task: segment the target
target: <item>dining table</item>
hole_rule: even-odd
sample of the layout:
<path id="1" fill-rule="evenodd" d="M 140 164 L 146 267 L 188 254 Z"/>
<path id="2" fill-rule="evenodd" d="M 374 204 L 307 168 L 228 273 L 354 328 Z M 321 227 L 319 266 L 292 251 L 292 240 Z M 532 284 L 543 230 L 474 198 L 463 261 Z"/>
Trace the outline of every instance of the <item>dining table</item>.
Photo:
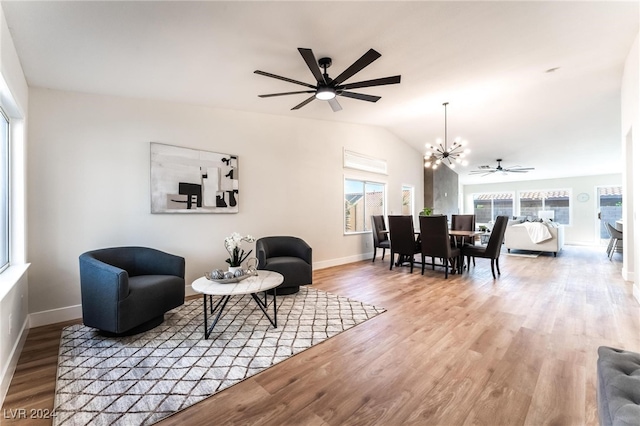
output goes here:
<path id="1" fill-rule="evenodd" d="M 484 234 L 484 232 L 480 231 L 455 230 L 449 230 L 449 235 L 455 238 L 455 239 L 467 237 L 473 237 Z M 420 230 L 414 230 L 414 234 L 417 236 L 421 235 L 420 234 Z M 384 233 L 382 234 L 389 234 L 389 230 L 384 230 L 380 232 Z"/>
<path id="2" fill-rule="evenodd" d="M 449 235 L 453 238 L 455 246 L 462 245 L 462 241 L 466 238 L 474 238 L 479 235 L 485 234 L 481 231 L 456 230 L 449 230 Z"/>
<path id="3" fill-rule="evenodd" d="M 454 247 L 462 246 L 462 241 L 464 241 L 464 238 L 474 238 L 479 235 L 483 235 L 484 233 L 483 231 L 479 231 L 459 230 L 453 230 L 449 229 L 449 234 L 454 242 Z M 405 263 L 406 259 L 400 259 L 396 262 L 396 266 L 400 266 Z M 414 230 L 414 233 L 418 238 L 420 234 L 420 230 Z M 389 234 L 389 230 L 383 230 L 382 233 Z"/>

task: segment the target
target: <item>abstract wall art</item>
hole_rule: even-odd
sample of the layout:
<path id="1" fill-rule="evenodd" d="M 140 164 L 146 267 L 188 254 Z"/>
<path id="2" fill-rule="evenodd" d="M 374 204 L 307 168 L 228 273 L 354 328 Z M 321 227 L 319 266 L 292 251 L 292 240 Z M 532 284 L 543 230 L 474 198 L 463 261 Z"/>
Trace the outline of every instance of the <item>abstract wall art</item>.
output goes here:
<path id="1" fill-rule="evenodd" d="M 150 146 L 151 160 L 151 213 L 238 213 L 238 158 L 234 155 L 199 150 L 152 142 Z"/>

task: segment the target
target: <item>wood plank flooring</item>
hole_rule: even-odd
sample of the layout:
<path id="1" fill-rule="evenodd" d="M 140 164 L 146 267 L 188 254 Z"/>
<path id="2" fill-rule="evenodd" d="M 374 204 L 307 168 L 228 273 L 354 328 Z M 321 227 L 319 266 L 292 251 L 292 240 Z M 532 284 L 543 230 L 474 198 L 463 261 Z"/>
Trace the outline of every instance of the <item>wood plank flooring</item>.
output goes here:
<path id="1" fill-rule="evenodd" d="M 546 254 L 534 259 L 501 255 L 501 277 L 493 280 L 488 261 L 479 258 L 469 272 L 444 279 L 442 270 L 409 273 L 409 267 L 388 268 L 388 260 L 364 261 L 314 272 L 314 287 L 386 308 L 387 312 L 302 353 L 158 423 L 162 425 L 394 425 L 597 425 L 596 386 L 597 347 L 601 344 L 640 352 L 640 305 L 632 298 L 632 286 L 621 279 L 619 253 L 609 262 L 603 248 L 568 246 L 555 258 Z M 14 409 L 53 410 L 57 351 L 62 324 L 31 329 L 3 407 L 2 424 L 51 425 L 48 419 L 10 419 Z"/>

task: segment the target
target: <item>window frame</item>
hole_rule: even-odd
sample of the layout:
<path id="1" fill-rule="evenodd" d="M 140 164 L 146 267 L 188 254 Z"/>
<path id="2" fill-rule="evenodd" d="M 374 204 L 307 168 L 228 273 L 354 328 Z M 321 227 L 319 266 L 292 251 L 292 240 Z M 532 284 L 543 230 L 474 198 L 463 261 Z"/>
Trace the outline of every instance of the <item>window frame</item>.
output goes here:
<path id="1" fill-rule="evenodd" d="M 524 216 L 522 213 L 521 203 L 522 199 L 521 194 L 531 192 L 538 192 L 543 193 L 546 195 L 542 199 L 542 205 L 540 210 L 549 210 L 546 206 L 546 202 L 547 198 L 546 193 L 553 192 L 566 192 L 568 204 L 567 209 L 569 217 L 567 223 L 562 223 L 558 221 L 556 217 L 554 217 L 554 222 L 564 226 L 571 226 L 573 219 L 573 211 L 574 205 L 572 200 L 573 196 L 573 192 L 571 188 L 549 188 L 547 189 L 527 189 L 519 190 L 517 194 L 518 203 L 517 204 L 517 208 L 518 216 Z"/>
<path id="2" fill-rule="evenodd" d="M 405 215 L 404 208 L 404 195 L 405 191 L 410 191 L 409 202 L 409 213 L 407 213 L 413 217 L 415 222 L 415 186 L 407 184 L 401 184 L 401 214 Z"/>
<path id="3" fill-rule="evenodd" d="M 346 198 L 347 198 L 346 185 L 347 181 L 355 181 L 363 183 L 363 190 L 365 190 L 367 184 L 381 185 L 383 190 L 382 201 L 382 207 L 383 215 L 386 215 L 387 203 L 387 182 L 359 176 L 349 176 L 345 175 L 343 178 L 343 205 L 342 209 L 343 223 L 343 235 L 356 235 L 372 233 L 370 219 L 368 221 L 368 216 L 366 208 L 364 214 L 364 230 L 360 231 L 347 231 L 347 221 Z M 366 197 L 366 190 L 365 195 Z"/>
<path id="4" fill-rule="evenodd" d="M 476 212 L 476 207 L 475 205 L 476 197 L 481 195 L 486 196 L 492 196 L 502 194 L 510 194 L 511 196 L 512 211 L 514 215 L 516 211 L 516 197 L 517 195 L 515 191 L 493 191 L 489 192 L 480 192 L 471 194 L 473 209 L 473 214 L 476 215 L 476 219 L 478 216 Z M 488 198 L 491 202 L 491 206 L 490 221 L 494 221 L 496 216 L 494 203 L 495 199 L 493 198 Z M 477 224 L 486 224 L 489 222 L 483 222 L 476 220 L 476 225 Z"/>
<path id="5" fill-rule="evenodd" d="M 0 118 L 6 121 L 6 129 L 0 137 L 0 159 L 2 163 L 0 166 L 0 195 L 3 199 L 0 206 L 4 211 L 0 213 L 0 225 L 2 228 L 2 234 L 6 236 L 0 243 L 5 247 L 0 248 L 0 273 L 6 270 L 11 264 L 11 216 L 12 198 L 11 185 L 12 181 L 11 176 L 11 121 L 8 115 L 2 107 L 0 107 Z"/>

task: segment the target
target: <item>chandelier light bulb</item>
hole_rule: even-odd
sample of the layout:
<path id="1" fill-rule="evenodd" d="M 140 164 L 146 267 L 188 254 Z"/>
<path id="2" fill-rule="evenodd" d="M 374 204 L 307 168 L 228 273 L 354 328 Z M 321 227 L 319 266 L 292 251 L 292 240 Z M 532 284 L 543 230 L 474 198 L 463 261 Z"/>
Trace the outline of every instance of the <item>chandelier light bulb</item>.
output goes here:
<path id="1" fill-rule="evenodd" d="M 464 150 L 464 154 L 468 154 L 472 151 L 468 148 L 467 148 Z"/>
<path id="2" fill-rule="evenodd" d="M 427 163 L 426 161 L 424 165 L 426 169 L 427 168 L 431 167 L 431 165 L 432 165 L 430 161 L 427 161 Z"/>

